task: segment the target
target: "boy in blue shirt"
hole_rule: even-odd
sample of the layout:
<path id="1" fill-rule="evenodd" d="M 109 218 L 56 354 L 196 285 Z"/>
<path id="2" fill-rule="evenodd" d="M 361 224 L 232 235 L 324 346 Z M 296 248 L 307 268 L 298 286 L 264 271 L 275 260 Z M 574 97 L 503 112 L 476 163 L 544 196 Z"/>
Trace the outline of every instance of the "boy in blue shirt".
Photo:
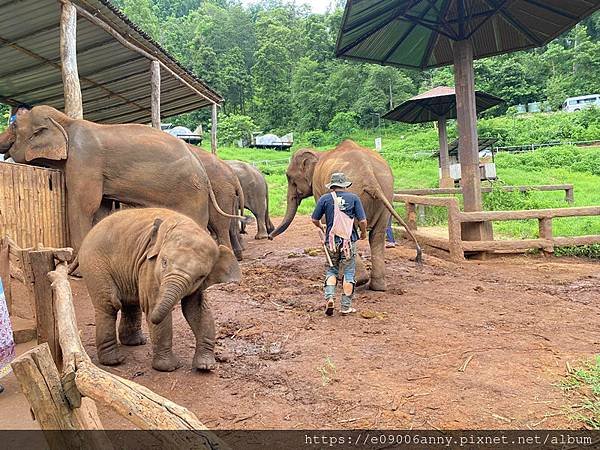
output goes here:
<path id="1" fill-rule="evenodd" d="M 334 298 L 337 281 L 340 271 L 343 275 L 343 293 L 341 301 L 341 314 L 346 315 L 357 311 L 352 306 L 355 282 L 355 269 L 356 243 L 358 239 L 366 239 L 367 220 L 362 203 L 357 195 L 345 190 L 353 183 L 342 173 L 332 173 L 331 182 L 325 186 L 331 191 L 319 199 L 312 215 L 312 220 L 315 226 L 323 230 L 321 219 L 325 216 L 326 227 L 324 244 L 331 258 L 332 266 L 328 267 L 325 274 L 324 293 L 326 304 L 325 313 L 330 316 L 333 314 L 335 305 Z M 358 221 L 360 229 L 360 237 L 354 225 L 354 220 Z M 346 226 L 346 231 L 339 232 Z"/>

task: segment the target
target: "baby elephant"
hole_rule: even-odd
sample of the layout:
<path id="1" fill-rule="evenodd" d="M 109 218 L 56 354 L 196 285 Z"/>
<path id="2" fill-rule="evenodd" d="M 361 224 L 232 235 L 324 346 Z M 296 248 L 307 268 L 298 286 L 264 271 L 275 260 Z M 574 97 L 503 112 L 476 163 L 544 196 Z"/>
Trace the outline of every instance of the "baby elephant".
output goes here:
<path id="1" fill-rule="evenodd" d="M 214 356 L 215 332 L 214 321 L 207 302 L 203 298 L 203 290 L 214 284 L 240 280 L 240 269 L 233 253 L 225 246 L 216 244 L 209 234 L 191 219 L 171 210 L 156 208 L 129 209 L 110 215 L 97 224 L 86 236 L 79 252 L 80 269 L 95 308 L 97 353 L 101 365 L 117 365 L 124 361 L 117 346 L 116 325 L 117 311 L 122 311 L 119 326 L 119 339 L 122 345 L 143 345 L 146 341 L 141 330 L 141 312 L 146 315 L 153 351 L 152 368 L 161 371 L 172 371 L 181 366 L 172 351 L 172 309 L 180 299 L 183 313 L 195 336 L 196 348 L 192 366 L 200 370 L 212 370 L 216 364 Z"/>

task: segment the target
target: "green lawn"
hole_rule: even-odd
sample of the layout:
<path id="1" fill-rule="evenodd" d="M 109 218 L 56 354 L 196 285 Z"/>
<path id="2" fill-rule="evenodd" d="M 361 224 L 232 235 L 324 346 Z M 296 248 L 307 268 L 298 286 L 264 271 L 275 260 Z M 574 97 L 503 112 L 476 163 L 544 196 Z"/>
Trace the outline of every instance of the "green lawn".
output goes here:
<path id="1" fill-rule="evenodd" d="M 582 422 L 588 427 L 596 430 L 600 429 L 600 354 L 592 360 L 584 364 L 580 367 L 572 369 L 565 379 L 561 384 L 562 388 L 572 396 L 575 403 L 569 409 L 569 414 L 572 419 Z"/>

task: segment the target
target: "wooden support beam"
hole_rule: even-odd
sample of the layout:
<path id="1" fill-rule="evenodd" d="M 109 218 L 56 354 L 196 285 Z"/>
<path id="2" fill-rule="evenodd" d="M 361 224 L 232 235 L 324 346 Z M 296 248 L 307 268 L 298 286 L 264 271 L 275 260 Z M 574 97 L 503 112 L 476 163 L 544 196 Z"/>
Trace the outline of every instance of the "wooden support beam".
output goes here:
<path id="1" fill-rule="evenodd" d="M 441 175 L 439 183 L 440 188 L 454 188 L 454 180 L 450 176 L 449 159 L 448 148 L 447 125 L 445 117 L 440 117 L 438 121 L 439 145 L 440 149 L 440 161 Z"/>
<path id="2" fill-rule="evenodd" d="M 12 301 L 10 259 L 10 245 L 8 237 L 3 237 L 0 241 L 0 279 L 2 280 L 2 284 L 9 314 L 12 314 Z"/>
<path id="3" fill-rule="evenodd" d="M 539 238 L 547 240 L 552 241 L 553 237 L 552 219 L 550 218 L 539 219 Z M 551 244 L 542 248 L 544 252 L 550 254 L 554 252 L 554 248 Z"/>
<path id="4" fill-rule="evenodd" d="M 479 163 L 476 106 L 473 61 L 473 49 L 472 42 L 467 39 L 453 42 L 457 119 L 459 134 L 459 158 L 461 166 L 461 183 L 463 194 L 465 211 L 482 211 L 482 201 Z M 491 224 L 474 223 L 472 224 L 463 224 L 462 233 L 464 240 L 492 240 L 492 231 Z"/>
<path id="5" fill-rule="evenodd" d="M 161 69 L 160 65 L 158 61 L 151 61 L 151 102 L 152 122 L 152 126 L 157 129 L 161 130 L 161 75 L 160 71 Z"/>
<path id="6" fill-rule="evenodd" d="M 29 259 L 32 271 L 36 318 L 37 340 L 38 344 L 48 343 L 53 358 L 57 366 L 61 368 L 62 358 L 58 336 L 57 321 L 54 311 L 52 290 L 47 274 L 55 269 L 54 254 L 51 250 L 44 250 L 42 251 L 33 251 L 29 252 Z"/>
<path id="7" fill-rule="evenodd" d="M 75 7 L 70 1 L 65 1 L 62 5 L 62 10 L 60 22 L 60 48 L 62 72 L 64 91 L 65 113 L 73 119 L 83 119 L 83 107 L 81 89 L 78 71 L 77 60 L 77 39 L 76 35 L 77 21 L 77 12 Z"/>
<path id="8" fill-rule="evenodd" d="M 218 107 L 216 103 L 213 103 L 212 108 L 212 112 L 211 135 L 211 150 L 212 154 L 216 154 L 217 152 L 217 117 Z"/>

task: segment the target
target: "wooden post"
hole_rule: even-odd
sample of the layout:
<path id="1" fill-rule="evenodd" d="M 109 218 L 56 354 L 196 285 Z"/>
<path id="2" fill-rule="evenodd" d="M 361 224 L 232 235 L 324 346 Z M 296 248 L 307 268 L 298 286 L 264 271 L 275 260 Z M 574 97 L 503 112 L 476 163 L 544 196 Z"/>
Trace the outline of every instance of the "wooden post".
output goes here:
<path id="1" fill-rule="evenodd" d="M 554 240 L 553 239 L 552 218 L 543 218 L 539 220 L 539 236 L 541 239 L 545 239 L 550 241 Z M 543 253 L 554 253 L 554 245 L 550 245 L 542 247 Z"/>
<path id="2" fill-rule="evenodd" d="M 417 218 L 416 207 L 414 203 L 406 202 L 407 220 L 407 225 L 412 231 L 417 230 Z"/>
<path id="3" fill-rule="evenodd" d="M 51 250 L 45 250 L 41 251 L 33 251 L 29 252 L 29 259 L 31 266 L 33 277 L 33 285 L 35 304 L 37 339 L 38 344 L 47 342 L 57 367 L 61 367 L 62 357 L 59 341 L 57 326 L 57 319 L 54 312 L 52 287 L 49 280 L 47 274 L 55 269 L 54 254 Z"/>
<path id="4" fill-rule="evenodd" d="M 459 158 L 461 166 L 461 183 L 464 200 L 464 210 L 469 212 L 482 210 L 482 200 L 479 164 L 476 105 L 474 81 L 473 56 L 472 42 L 467 39 L 453 42 L 457 111 L 457 120 L 459 132 Z M 491 224 L 477 223 L 464 223 L 462 230 L 463 240 L 493 240 Z"/>
<path id="5" fill-rule="evenodd" d="M 460 211 L 458 206 L 458 202 L 455 199 L 448 207 L 448 220 L 449 242 L 449 248 L 450 256 L 453 260 L 458 261 L 464 260 L 464 251 L 462 247 L 462 236 L 460 218 Z"/>
<path id="6" fill-rule="evenodd" d="M 65 113 L 69 116 L 75 119 L 83 119 L 83 114 L 82 96 L 77 63 L 77 40 L 76 36 L 77 20 L 77 11 L 74 5 L 68 1 L 62 2 L 62 12 L 60 22 L 60 49 L 64 95 Z"/>
<path id="7" fill-rule="evenodd" d="M 573 205 L 574 203 L 574 189 L 572 185 L 570 188 L 565 189 L 565 199 L 568 204 Z"/>
<path id="8" fill-rule="evenodd" d="M 442 116 L 438 120 L 439 145 L 440 151 L 440 161 L 441 175 L 439 184 L 440 188 L 454 188 L 454 180 L 450 176 L 449 161 L 448 146 L 447 129 L 446 118 Z"/>
<path id="9" fill-rule="evenodd" d="M 157 61 L 151 61 L 151 101 L 152 123 L 152 127 L 161 130 L 161 82 L 160 63 Z"/>
<path id="10" fill-rule="evenodd" d="M 217 149 L 217 119 L 218 105 L 215 103 L 213 103 L 212 108 L 212 113 L 211 136 L 211 152 L 216 155 Z"/>

